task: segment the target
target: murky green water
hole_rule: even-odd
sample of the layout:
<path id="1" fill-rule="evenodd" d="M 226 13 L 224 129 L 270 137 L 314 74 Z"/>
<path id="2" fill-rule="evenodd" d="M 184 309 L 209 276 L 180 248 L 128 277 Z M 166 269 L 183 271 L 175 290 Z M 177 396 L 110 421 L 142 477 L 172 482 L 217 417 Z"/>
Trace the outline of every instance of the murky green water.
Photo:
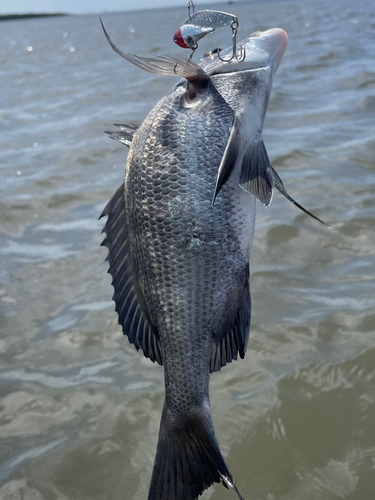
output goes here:
<path id="1" fill-rule="evenodd" d="M 114 122 L 142 120 L 159 98 L 172 86 L 174 79 L 144 73 L 116 57 L 103 37 L 96 15 L 1 23 L 0 67 L 2 104 L 0 114 L 0 439 L 0 500 L 144 500 L 147 496 L 163 399 L 163 371 L 137 353 L 121 334 L 114 308 L 104 249 L 100 248 L 102 223 L 96 219 L 123 177 L 127 149 L 102 134 Z M 293 197 L 333 226 L 330 230 L 316 223 L 276 194 L 271 208 L 258 207 L 257 227 L 251 261 L 253 310 L 251 337 L 247 357 L 211 377 L 211 400 L 217 434 L 239 488 L 247 500 L 373 500 L 375 496 L 375 248 L 374 241 L 375 207 L 375 10 L 371 2 L 287 2 L 217 6 L 235 12 L 240 17 L 242 38 L 253 31 L 278 26 L 289 32 L 289 46 L 275 80 L 263 135 L 270 157 Z M 119 46 L 142 55 L 161 50 L 176 50 L 170 38 L 186 16 L 185 3 L 178 9 L 106 15 L 103 19 Z M 204 39 L 201 50 L 230 44 L 230 34 L 224 30 Z M 235 494 L 218 485 L 205 493 L 204 498 L 235 499 Z"/>

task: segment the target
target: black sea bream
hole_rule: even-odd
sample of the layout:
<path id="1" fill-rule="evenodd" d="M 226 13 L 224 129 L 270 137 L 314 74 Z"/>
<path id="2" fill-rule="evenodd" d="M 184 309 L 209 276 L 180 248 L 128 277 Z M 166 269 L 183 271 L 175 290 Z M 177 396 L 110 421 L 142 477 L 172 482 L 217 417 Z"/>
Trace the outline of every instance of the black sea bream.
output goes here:
<path id="1" fill-rule="evenodd" d="M 263 123 L 273 79 L 287 45 L 287 34 L 279 28 L 262 33 L 255 33 L 237 45 L 246 51 L 245 61 L 220 62 L 216 54 L 205 56 L 199 64 L 179 56 L 165 55 L 153 58 L 144 58 L 122 52 L 110 41 L 113 48 L 127 60 L 148 71 L 163 74 L 177 74 L 183 78 L 154 108 L 134 134 L 128 157 L 124 184 L 115 194 L 103 212 L 108 218 L 105 228 L 106 238 L 103 243 L 109 250 L 110 272 L 113 278 L 114 296 L 120 324 L 131 342 L 151 360 L 164 366 L 166 396 L 161 421 L 159 438 L 148 500 L 194 500 L 215 481 L 236 488 L 215 434 L 209 402 L 209 376 L 239 356 L 244 357 L 248 341 L 250 324 L 249 258 L 254 232 L 256 197 L 265 205 L 270 205 L 274 182 L 280 190 L 283 184 L 271 167 L 261 136 Z M 125 128 L 121 141 L 129 145 L 135 128 Z M 224 59 L 231 55 L 231 48 L 220 53 Z"/>

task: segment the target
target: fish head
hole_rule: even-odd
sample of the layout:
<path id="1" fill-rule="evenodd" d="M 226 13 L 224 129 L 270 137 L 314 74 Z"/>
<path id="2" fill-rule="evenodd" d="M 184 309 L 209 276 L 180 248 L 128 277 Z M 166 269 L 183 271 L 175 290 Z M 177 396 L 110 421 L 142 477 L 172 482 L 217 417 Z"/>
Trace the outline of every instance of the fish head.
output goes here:
<path id="1" fill-rule="evenodd" d="M 261 133 L 265 113 L 272 84 L 272 79 L 280 63 L 286 48 L 288 37 L 283 29 L 273 29 L 263 32 L 257 32 L 238 43 L 236 49 L 242 51 L 243 57 L 233 57 L 233 47 L 227 48 L 219 53 L 212 53 L 201 60 L 199 64 L 180 55 L 161 54 L 154 57 L 141 57 L 131 53 L 127 53 L 118 48 L 112 41 L 100 20 L 106 37 L 113 50 L 126 60 L 146 71 L 159 74 L 181 76 L 185 79 L 187 100 L 187 104 L 203 103 L 204 97 L 210 95 L 207 89 L 214 87 L 237 116 L 249 115 L 249 109 L 255 117 L 259 114 L 260 120 L 253 120 L 254 126 Z M 203 31 L 194 27 L 196 35 L 203 35 Z M 180 91 L 181 82 L 174 88 Z M 183 25 L 180 30 L 185 27 L 191 29 L 191 25 Z"/>
<path id="2" fill-rule="evenodd" d="M 210 76 L 212 82 L 221 95 L 237 114 L 243 118 L 246 132 L 250 137 L 261 133 L 265 114 L 272 86 L 273 77 L 279 66 L 287 45 L 288 37 L 284 30 L 277 28 L 254 33 L 237 44 L 237 58 L 233 57 L 229 62 L 224 62 L 233 56 L 233 48 L 229 47 L 221 51 L 207 54 L 200 60 L 200 66 L 206 74 Z M 238 57 L 242 52 L 243 58 Z"/>
<path id="3" fill-rule="evenodd" d="M 189 94 L 202 96 L 201 87 L 206 88 L 204 83 L 207 76 L 221 95 L 237 115 L 250 119 L 254 129 L 261 131 L 274 76 L 279 66 L 285 51 L 288 41 L 287 33 L 283 29 L 275 28 L 262 32 L 255 32 L 237 44 L 236 56 L 233 58 L 233 46 L 229 47 L 223 50 L 214 50 L 206 54 L 199 62 L 199 66 L 204 75 L 201 81 L 199 76 L 188 79 L 186 97 L 189 102 Z M 184 28 L 188 30 L 184 35 L 184 39 L 199 32 L 198 28 L 190 25 L 183 25 L 179 31 Z"/>
<path id="4" fill-rule="evenodd" d="M 263 33 L 257 32 L 237 44 L 235 55 L 232 47 L 225 49 L 219 53 L 209 54 L 201 60 L 200 66 L 209 77 L 213 85 L 223 99 L 233 111 L 235 118 L 231 130 L 227 150 L 231 154 L 225 154 L 219 168 L 213 201 L 233 171 L 237 170 L 239 177 L 239 184 L 243 190 L 255 196 L 267 207 L 271 202 L 273 190 L 273 177 L 267 153 L 262 140 L 262 129 L 272 85 L 273 77 L 279 66 L 287 45 L 287 34 L 281 29 L 272 29 Z"/>
<path id="5" fill-rule="evenodd" d="M 232 46 L 220 51 L 220 59 L 216 50 L 205 54 L 204 58 L 200 60 L 200 65 L 205 72 L 210 75 L 217 75 L 236 72 L 253 71 L 269 68 L 271 75 L 275 74 L 279 66 L 288 42 L 288 37 L 286 32 L 278 27 L 264 32 L 256 32 L 254 33 L 237 44 L 237 53 L 246 54 L 240 61 L 235 57 L 232 58 L 233 52 Z"/>

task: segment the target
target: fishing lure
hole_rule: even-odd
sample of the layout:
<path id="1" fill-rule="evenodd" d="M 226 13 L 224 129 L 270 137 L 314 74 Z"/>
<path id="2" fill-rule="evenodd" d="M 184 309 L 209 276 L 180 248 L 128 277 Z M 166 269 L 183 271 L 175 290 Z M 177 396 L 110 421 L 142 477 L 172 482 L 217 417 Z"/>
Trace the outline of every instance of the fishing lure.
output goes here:
<path id="1" fill-rule="evenodd" d="M 191 58 L 198 47 L 198 41 L 219 28 L 230 25 L 232 30 L 232 35 L 233 53 L 229 59 L 224 59 L 220 57 L 220 49 L 216 50 L 219 59 L 224 62 L 230 62 L 235 58 L 239 61 L 243 61 L 246 55 L 244 50 L 241 46 L 240 54 L 237 54 L 237 44 L 236 39 L 239 22 L 237 17 L 229 13 L 213 10 L 204 10 L 195 12 L 193 2 L 189 0 L 188 9 L 189 16 L 184 23 L 176 32 L 173 37 L 173 41 L 182 48 L 187 48 L 192 50 Z"/>

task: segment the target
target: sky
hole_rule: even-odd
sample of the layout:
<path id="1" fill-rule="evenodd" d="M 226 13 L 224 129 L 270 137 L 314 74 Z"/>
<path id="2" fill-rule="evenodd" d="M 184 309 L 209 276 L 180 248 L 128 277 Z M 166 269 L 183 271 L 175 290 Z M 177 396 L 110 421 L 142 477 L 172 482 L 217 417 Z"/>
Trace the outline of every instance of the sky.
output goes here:
<path id="1" fill-rule="evenodd" d="M 21 13 L 43 13 L 60 12 L 76 14 L 94 13 L 132 10 L 146 8 L 152 8 L 174 6 L 183 6 L 187 8 L 188 0 L 0 0 L 0 14 Z M 210 0 L 205 0 L 197 3 L 203 4 L 212 3 Z"/>

